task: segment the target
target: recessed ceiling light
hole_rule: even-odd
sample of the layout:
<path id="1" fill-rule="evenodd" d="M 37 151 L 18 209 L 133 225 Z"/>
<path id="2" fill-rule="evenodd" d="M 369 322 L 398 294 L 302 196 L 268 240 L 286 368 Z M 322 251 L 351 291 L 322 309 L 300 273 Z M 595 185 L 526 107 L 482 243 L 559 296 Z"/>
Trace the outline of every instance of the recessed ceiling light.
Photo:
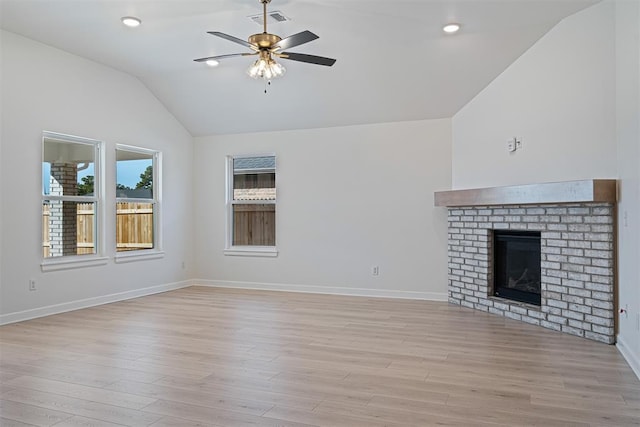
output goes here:
<path id="1" fill-rule="evenodd" d="M 451 24 L 448 24 L 443 27 L 443 31 L 450 34 L 455 33 L 460 29 L 460 24 L 453 23 L 449 23 Z"/>
<path id="2" fill-rule="evenodd" d="M 138 18 L 130 16 L 126 16 L 121 18 L 122 23 L 127 26 L 130 27 L 137 27 L 141 24 L 141 20 Z"/>
<path id="3" fill-rule="evenodd" d="M 214 59 L 210 59 L 205 62 L 208 66 L 213 67 L 217 67 L 219 65 L 219 61 L 218 61 Z"/>

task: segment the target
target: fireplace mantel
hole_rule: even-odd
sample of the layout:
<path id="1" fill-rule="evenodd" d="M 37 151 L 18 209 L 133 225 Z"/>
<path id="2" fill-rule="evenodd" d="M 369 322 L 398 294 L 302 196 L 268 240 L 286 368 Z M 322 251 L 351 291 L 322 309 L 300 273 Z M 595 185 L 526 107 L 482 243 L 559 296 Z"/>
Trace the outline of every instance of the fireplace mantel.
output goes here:
<path id="1" fill-rule="evenodd" d="M 575 203 L 615 203 L 617 199 L 616 179 L 592 179 L 584 180 L 510 186 L 455 190 L 435 192 L 434 197 L 435 206 L 445 206 L 450 207 L 465 206 L 516 205 L 539 204 Z"/>

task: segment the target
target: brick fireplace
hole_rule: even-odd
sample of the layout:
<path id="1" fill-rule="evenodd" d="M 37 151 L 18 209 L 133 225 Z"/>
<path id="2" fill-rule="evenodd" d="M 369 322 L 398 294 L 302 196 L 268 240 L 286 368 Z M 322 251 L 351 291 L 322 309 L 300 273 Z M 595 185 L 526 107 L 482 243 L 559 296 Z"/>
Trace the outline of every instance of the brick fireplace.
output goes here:
<path id="1" fill-rule="evenodd" d="M 609 344 L 615 343 L 615 284 L 616 180 L 588 180 L 520 186 L 438 192 L 435 196 L 436 206 L 448 206 L 448 302 Z M 496 296 L 494 285 L 494 233 L 500 230 L 514 230 L 540 232 L 540 306 Z"/>

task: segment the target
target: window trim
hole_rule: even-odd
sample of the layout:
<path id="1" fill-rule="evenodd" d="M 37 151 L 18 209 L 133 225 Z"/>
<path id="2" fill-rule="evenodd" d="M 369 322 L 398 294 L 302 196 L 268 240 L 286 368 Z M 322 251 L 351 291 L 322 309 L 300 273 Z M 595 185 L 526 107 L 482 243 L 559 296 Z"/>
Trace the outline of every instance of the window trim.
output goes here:
<path id="1" fill-rule="evenodd" d="M 123 198 L 115 197 L 115 206 L 117 209 L 117 203 L 122 202 L 145 203 L 153 203 L 153 237 L 154 247 L 151 249 L 142 249 L 118 252 L 117 249 L 117 241 L 116 230 L 114 229 L 115 254 L 114 257 L 114 262 L 119 263 L 124 263 L 154 259 L 163 258 L 164 256 L 162 233 L 162 184 L 161 179 L 162 175 L 161 171 L 162 167 L 162 151 L 123 144 L 116 144 L 116 160 L 114 164 L 116 181 L 114 184 L 114 189 L 117 182 L 117 150 L 126 151 L 147 155 L 151 155 L 152 160 L 153 184 L 152 199 L 130 198 Z"/>
<path id="2" fill-rule="evenodd" d="M 277 233 L 276 236 L 276 245 L 272 246 L 256 246 L 242 245 L 244 246 L 233 245 L 233 204 L 256 204 L 256 201 L 234 201 L 233 196 L 233 190 L 234 176 L 233 163 L 234 159 L 261 157 L 274 157 L 276 160 L 276 166 L 273 172 L 276 174 L 276 189 L 277 187 L 277 157 L 275 153 L 253 153 L 255 154 L 233 155 L 227 155 L 225 161 L 226 161 L 225 196 L 225 246 L 223 252 L 226 256 L 278 257 L 277 240 Z M 276 195 L 276 200 L 261 200 L 259 204 L 272 204 L 277 206 L 277 192 Z M 264 173 L 268 170 L 262 170 Z M 278 229 L 276 225 L 276 234 Z"/>
<path id="3" fill-rule="evenodd" d="M 105 152 L 105 141 L 48 131 L 43 131 L 41 147 L 41 165 L 45 162 L 44 153 L 45 140 L 50 139 L 77 144 L 90 145 L 94 147 L 94 195 L 90 197 L 84 196 L 59 196 L 45 195 L 42 185 L 45 178 L 41 171 L 41 188 L 40 211 L 45 200 L 77 201 L 94 202 L 94 224 L 95 228 L 94 239 L 95 254 L 71 255 L 56 257 L 41 258 L 41 268 L 43 272 L 87 267 L 107 264 L 109 258 L 105 256 L 105 205 L 104 201 L 105 181 L 105 170 L 104 166 Z M 44 232 L 42 221 L 40 221 L 40 236 L 43 236 Z"/>

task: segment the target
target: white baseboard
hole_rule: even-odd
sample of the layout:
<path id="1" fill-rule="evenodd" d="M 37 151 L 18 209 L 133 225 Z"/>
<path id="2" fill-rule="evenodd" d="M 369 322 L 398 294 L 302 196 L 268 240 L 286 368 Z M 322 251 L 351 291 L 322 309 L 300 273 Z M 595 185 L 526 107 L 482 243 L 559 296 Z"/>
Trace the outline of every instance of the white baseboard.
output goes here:
<path id="1" fill-rule="evenodd" d="M 438 301 L 448 301 L 447 293 L 432 292 L 398 291 L 373 289 L 351 288 L 324 286 L 318 286 L 298 285 L 271 283 L 244 282 L 217 280 L 199 280 L 197 279 L 193 281 L 193 286 L 201 286 L 225 288 L 245 289 L 279 291 L 339 295 L 385 298 L 408 299 Z"/>
<path id="2" fill-rule="evenodd" d="M 622 355 L 625 359 L 639 380 L 640 378 L 640 359 L 637 354 L 634 354 L 633 352 L 625 342 L 623 338 L 618 334 L 616 346 L 618 350 Z"/>
<path id="3" fill-rule="evenodd" d="M 0 325 L 8 324 L 32 319 L 91 307 L 114 302 L 160 293 L 191 286 L 193 282 L 192 280 L 159 285 L 140 289 L 79 300 L 53 305 L 1 315 L 0 316 Z"/>

